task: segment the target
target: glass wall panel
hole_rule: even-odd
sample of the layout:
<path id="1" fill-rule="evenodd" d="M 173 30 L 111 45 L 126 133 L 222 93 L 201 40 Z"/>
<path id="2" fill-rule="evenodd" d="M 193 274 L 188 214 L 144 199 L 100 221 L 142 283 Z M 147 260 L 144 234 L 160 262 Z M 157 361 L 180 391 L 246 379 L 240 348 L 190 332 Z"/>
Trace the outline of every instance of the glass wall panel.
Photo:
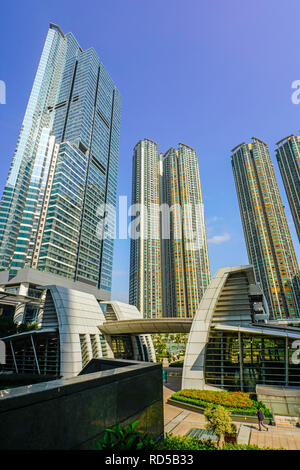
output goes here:
<path id="1" fill-rule="evenodd" d="M 117 336 L 113 336 L 111 337 L 112 345 L 112 349 L 114 354 L 114 358 L 117 359 L 134 359 L 133 347 L 132 346 L 131 337 L 128 335 L 119 335 Z"/>
<path id="2" fill-rule="evenodd" d="M 290 385 L 300 385 L 300 370 L 299 365 L 293 363 L 293 354 L 295 350 L 292 347 L 293 340 L 289 340 L 288 349 L 288 357 L 286 357 L 286 338 L 264 335 L 252 334 L 247 334 L 235 332 L 221 332 L 212 330 L 210 334 L 209 341 L 206 347 L 204 372 L 206 383 L 218 387 L 230 390 L 242 390 L 246 392 L 250 392 L 255 391 L 256 384 L 275 385 L 281 386 Z"/>
<path id="3" fill-rule="evenodd" d="M 297 362 L 296 361 L 299 357 L 299 355 L 294 354 L 296 351 L 295 344 L 293 348 L 294 339 L 289 339 L 288 342 L 288 385 L 291 386 L 300 386 L 300 365 L 295 363 Z"/>

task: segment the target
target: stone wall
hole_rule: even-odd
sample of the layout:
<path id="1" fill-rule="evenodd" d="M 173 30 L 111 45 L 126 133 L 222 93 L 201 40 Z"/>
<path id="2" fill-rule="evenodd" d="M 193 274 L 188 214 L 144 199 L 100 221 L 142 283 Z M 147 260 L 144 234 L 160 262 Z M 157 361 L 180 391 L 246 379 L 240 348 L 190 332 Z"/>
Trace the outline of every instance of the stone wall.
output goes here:
<path id="1" fill-rule="evenodd" d="M 139 419 L 138 429 L 150 434 L 152 438 L 156 439 L 163 434 L 163 406 L 162 373 L 161 366 L 157 364 L 128 361 L 116 361 L 117 368 L 107 370 L 107 366 L 111 367 L 112 360 L 99 359 L 93 361 L 92 369 L 97 369 L 101 371 L 81 375 L 76 377 L 56 380 L 8 390 L 0 391 L 0 449 L 89 449 L 93 448 L 95 441 L 104 434 L 105 429 L 112 426 L 117 422 L 125 424 Z"/>

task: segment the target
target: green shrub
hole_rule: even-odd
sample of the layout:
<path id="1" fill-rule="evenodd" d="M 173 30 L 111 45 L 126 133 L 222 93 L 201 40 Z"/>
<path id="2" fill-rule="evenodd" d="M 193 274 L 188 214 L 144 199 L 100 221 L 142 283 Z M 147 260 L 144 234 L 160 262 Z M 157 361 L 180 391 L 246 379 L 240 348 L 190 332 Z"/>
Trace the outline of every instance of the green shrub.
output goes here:
<path id="1" fill-rule="evenodd" d="M 182 436 L 178 435 L 166 434 L 165 439 L 156 446 L 157 451 L 158 450 L 218 450 L 217 445 L 213 442 L 209 440 L 204 441 L 202 440 L 198 440 L 194 437 Z M 278 449 L 274 449 L 269 447 L 260 447 L 256 445 L 252 444 L 238 444 L 226 443 L 224 442 L 221 450 L 237 451 L 238 450 L 286 450 L 282 448 Z"/>
<path id="2" fill-rule="evenodd" d="M 196 450 L 218 450 L 218 444 L 210 440 L 199 440 L 194 437 L 167 434 L 163 440 L 156 444 L 154 442 L 149 436 L 135 430 L 138 421 L 137 421 L 122 428 L 120 424 L 116 424 L 112 429 L 106 429 L 103 439 L 96 442 L 94 448 L 97 450 L 122 451 L 128 450 L 132 451 L 139 450 Z M 282 448 L 276 449 L 265 447 L 261 448 L 256 445 L 246 444 L 238 444 L 226 443 L 224 442 L 221 450 L 227 450 L 231 451 L 238 450 L 286 450 Z"/>
<path id="3" fill-rule="evenodd" d="M 182 436 L 178 435 L 166 434 L 165 438 L 162 442 L 157 445 L 157 450 L 217 450 L 216 446 L 213 442 L 209 440 L 205 441 L 199 440 L 194 437 Z"/>
<path id="4" fill-rule="evenodd" d="M 110 429 L 106 429 L 104 436 L 102 441 L 97 441 L 95 445 L 95 450 L 115 450 L 113 451 L 122 450 L 120 451 L 129 450 L 153 450 L 155 447 L 155 443 L 149 436 L 135 430 L 135 428 L 139 421 L 135 421 L 135 422 L 126 426 L 122 428 L 119 423 Z"/>
<path id="5" fill-rule="evenodd" d="M 18 333 L 22 333 L 28 331 L 35 330 L 39 329 L 38 325 L 36 323 L 32 322 L 33 323 L 21 323 L 21 324 L 17 326 L 17 331 Z"/>
<path id="6" fill-rule="evenodd" d="M 223 450 L 230 450 L 228 451 L 237 450 L 286 450 L 283 448 L 277 448 L 264 447 L 260 447 L 254 444 L 237 444 L 227 443 L 223 443 L 222 451 Z"/>
<path id="7" fill-rule="evenodd" d="M 232 426 L 232 422 L 229 410 L 219 404 L 215 409 L 212 404 L 205 409 L 204 415 L 207 421 L 206 428 L 214 432 L 218 437 L 218 447 L 220 447 L 222 441 L 225 435 L 226 434 L 230 434 L 234 432 L 234 428 Z"/>
<path id="8" fill-rule="evenodd" d="M 18 333 L 27 332 L 25 331 L 35 330 L 39 328 L 37 324 L 35 323 L 22 323 L 18 325 L 16 324 L 12 318 L 6 317 L 0 317 L 0 338 L 3 337 L 12 335 Z"/>

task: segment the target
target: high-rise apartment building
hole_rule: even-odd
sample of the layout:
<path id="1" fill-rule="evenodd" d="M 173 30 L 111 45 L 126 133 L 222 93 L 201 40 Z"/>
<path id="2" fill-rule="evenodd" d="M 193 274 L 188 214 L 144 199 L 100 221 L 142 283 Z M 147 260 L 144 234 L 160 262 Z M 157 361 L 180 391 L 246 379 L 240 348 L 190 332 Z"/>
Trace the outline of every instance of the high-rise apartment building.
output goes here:
<path id="1" fill-rule="evenodd" d="M 162 202 L 169 207 L 170 230 L 166 237 L 162 237 L 164 275 L 163 276 L 164 281 L 163 286 L 164 312 L 165 316 L 186 317 L 193 317 L 210 280 L 210 274 L 201 187 L 198 160 L 195 150 L 187 145 L 180 143 L 178 149 L 170 148 L 163 157 Z"/>
<path id="2" fill-rule="evenodd" d="M 248 144 L 244 142 L 232 150 L 232 164 L 249 260 L 254 267 L 256 281 L 261 285 L 268 303 L 271 315 L 276 318 L 296 317 L 300 315 L 300 284 L 299 269 L 286 218 L 267 144 L 261 140 L 253 137 L 252 142 Z"/>
<path id="3" fill-rule="evenodd" d="M 299 241 L 300 243 L 300 136 L 291 135 L 277 142 L 276 156 L 280 170 L 290 207 L 295 226 Z"/>
<path id="4" fill-rule="evenodd" d="M 195 149 L 180 143 L 178 150 L 171 148 L 163 155 L 158 153 L 158 147 L 155 142 L 145 139 L 135 146 L 133 158 L 132 204 L 141 204 L 134 228 L 135 237 L 131 234 L 130 269 L 130 290 L 129 301 L 140 309 L 144 317 L 193 317 L 210 279 L 210 274 L 198 161 Z M 135 230 L 138 225 L 139 231 Z"/>
<path id="5" fill-rule="evenodd" d="M 50 24 L 25 114 L 19 137 L 0 205 L 0 270 L 8 270 L 13 276 L 19 269 L 29 267 L 45 271 L 109 291 L 111 287 L 113 240 L 100 235 L 103 211 L 98 209 L 101 204 L 116 204 L 121 102 L 120 95 L 93 47 L 83 51 L 72 33 L 64 34 L 57 25 Z"/>
<path id="6" fill-rule="evenodd" d="M 134 149 L 133 157 L 132 178 L 132 204 L 134 213 L 138 214 L 137 225 L 132 221 L 131 243 L 130 250 L 130 266 L 129 299 L 130 304 L 135 305 L 145 318 L 158 318 L 162 316 L 161 255 L 160 224 L 159 208 L 160 197 L 161 158 L 158 152 L 158 144 L 149 139 L 145 139 L 138 142 Z"/>

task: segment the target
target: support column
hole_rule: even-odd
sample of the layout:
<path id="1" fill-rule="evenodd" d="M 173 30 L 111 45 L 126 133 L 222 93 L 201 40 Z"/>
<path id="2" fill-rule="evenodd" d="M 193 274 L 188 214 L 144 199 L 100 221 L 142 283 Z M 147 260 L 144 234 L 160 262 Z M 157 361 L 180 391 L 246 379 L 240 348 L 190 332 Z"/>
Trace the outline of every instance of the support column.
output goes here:
<path id="1" fill-rule="evenodd" d="M 41 375 L 40 369 L 37 356 L 34 342 L 32 335 L 30 335 L 32 345 L 35 359 L 36 364 L 39 376 L 40 375 Z"/>
<path id="2" fill-rule="evenodd" d="M 288 386 L 289 378 L 289 373 L 288 375 L 289 369 L 289 358 L 288 341 L 288 337 L 286 337 L 285 340 L 285 386 Z"/>
<path id="3" fill-rule="evenodd" d="M 224 344 L 223 333 L 221 333 L 221 387 L 224 387 Z"/>
<path id="4" fill-rule="evenodd" d="M 262 360 L 261 369 L 262 383 L 265 384 L 265 346 L 264 339 L 263 336 L 261 340 L 262 350 Z"/>
<path id="5" fill-rule="evenodd" d="M 13 360 L 16 372 L 18 375 L 18 369 L 16 360 L 14 351 L 12 341 L 10 341 L 10 345 L 12 353 Z"/>
<path id="6" fill-rule="evenodd" d="M 239 331 L 238 335 L 239 347 L 239 357 L 240 375 L 240 387 L 241 391 L 244 391 L 244 387 L 243 368 L 243 351 L 241 334 Z"/>

